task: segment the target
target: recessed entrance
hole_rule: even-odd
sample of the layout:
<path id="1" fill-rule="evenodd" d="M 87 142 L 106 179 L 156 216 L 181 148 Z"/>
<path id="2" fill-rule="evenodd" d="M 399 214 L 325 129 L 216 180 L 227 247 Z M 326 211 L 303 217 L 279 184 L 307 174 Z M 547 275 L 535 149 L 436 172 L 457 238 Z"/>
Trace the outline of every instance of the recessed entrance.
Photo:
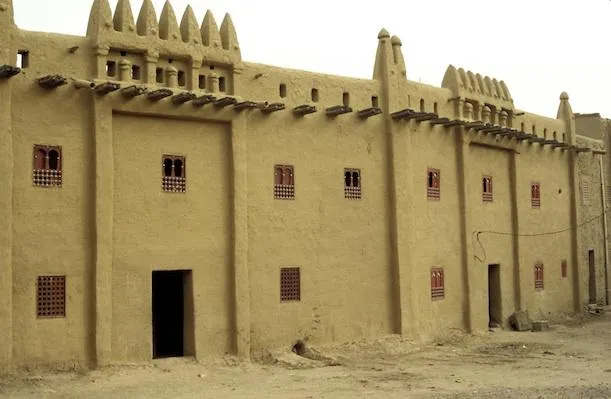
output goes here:
<path id="1" fill-rule="evenodd" d="M 489 327 L 498 327 L 502 326 L 502 317 L 501 294 L 500 271 L 500 265 L 496 264 L 492 264 L 488 266 L 488 285 L 489 307 Z"/>
<path id="2" fill-rule="evenodd" d="M 191 271 L 153 271 L 152 276 L 152 314 L 153 348 L 153 358 L 178 357 L 193 354 L 193 344 L 192 277 Z"/>

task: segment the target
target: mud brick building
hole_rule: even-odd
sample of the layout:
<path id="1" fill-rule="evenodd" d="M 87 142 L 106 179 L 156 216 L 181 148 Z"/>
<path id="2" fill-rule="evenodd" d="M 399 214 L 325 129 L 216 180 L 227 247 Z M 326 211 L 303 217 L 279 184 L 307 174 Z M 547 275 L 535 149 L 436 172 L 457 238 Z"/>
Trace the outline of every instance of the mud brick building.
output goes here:
<path id="1" fill-rule="evenodd" d="M 169 2 L 158 17 L 150 0 L 146 0 L 135 19 L 128 0 L 120 0 L 113 14 L 107 0 L 94 0 L 86 37 L 24 31 L 14 25 L 12 0 L 0 0 L 0 255 L 0 368 L 37 364 L 107 364 L 115 362 L 146 362 L 161 356 L 213 357 L 229 353 L 253 359 L 272 347 L 291 346 L 298 338 L 320 343 L 391 334 L 428 338 L 448 328 L 482 332 L 492 323 L 506 324 L 515 310 L 528 310 L 533 316 L 549 318 L 582 309 L 590 301 L 605 301 L 605 226 L 599 157 L 606 153 L 601 140 L 578 137 L 568 95 L 561 94 L 557 118 L 548 118 L 517 109 L 505 82 L 449 65 L 440 88 L 409 81 L 400 39 L 380 31 L 372 79 L 354 79 L 279 68 L 243 61 L 232 18 L 226 15 L 219 27 L 209 12 L 200 24 L 190 7 L 179 22 Z"/>

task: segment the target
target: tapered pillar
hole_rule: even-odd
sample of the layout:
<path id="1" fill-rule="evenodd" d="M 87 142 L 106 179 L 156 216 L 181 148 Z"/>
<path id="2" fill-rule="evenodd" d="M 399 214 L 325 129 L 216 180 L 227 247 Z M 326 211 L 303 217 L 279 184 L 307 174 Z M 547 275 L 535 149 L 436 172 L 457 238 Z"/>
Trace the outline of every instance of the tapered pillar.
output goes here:
<path id="1" fill-rule="evenodd" d="M 113 209 L 114 173 L 113 150 L 112 115 L 111 99 L 106 96 L 100 96 L 92 95 L 93 108 L 95 155 L 95 230 L 96 234 L 95 261 L 95 352 L 97 365 L 102 366 L 110 364 L 112 356 L 111 340 L 112 334 L 112 267 L 113 245 Z"/>
<path id="2" fill-rule="evenodd" d="M 240 358 L 249 359 L 251 346 L 250 337 L 251 333 L 250 328 L 251 323 L 250 306 L 250 282 L 248 264 L 248 220 L 247 167 L 247 134 L 246 121 L 248 113 L 242 113 L 233 120 L 232 127 L 233 193 L 234 238 L 233 243 L 234 290 L 235 324 L 235 342 L 237 354 Z"/>

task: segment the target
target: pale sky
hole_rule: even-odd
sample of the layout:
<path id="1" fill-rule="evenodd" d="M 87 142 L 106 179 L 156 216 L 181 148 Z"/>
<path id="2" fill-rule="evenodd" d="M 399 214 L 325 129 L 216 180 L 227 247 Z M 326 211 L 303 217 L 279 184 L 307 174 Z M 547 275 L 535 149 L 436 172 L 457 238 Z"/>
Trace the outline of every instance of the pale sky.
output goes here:
<path id="1" fill-rule="evenodd" d="M 611 90 L 611 52 L 606 46 L 611 35 L 611 0 L 514 0 L 510 1 L 478 0 L 378 0 L 359 3 L 352 0 L 174 0 L 172 4 L 179 22 L 187 5 L 191 3 L 200 24 L 207 8 L 212 11 L 219 27 L 226 11 L 230 13 L 236 27 L 243 59 L 247 61 L 351 77 L 371 79 L 379 29 L 384 28 L 402 39 L 408 79 L 440 87 L 446 67 L 450 64 L 505 81 L 512 95 L 516 108 L 552 117 L 556 116 L 560 92 L 568 91 L 574 112 L 584 113 L 597 112 L 611 118 L 611 101 L 606 100 Z M 84 35 L 92 0 L 13 0 L 16 22 L 21 29 Z M 131 0 L 134 17 L 138 15 L 143 0 Z M 153 0 L 159 17 L 165 0 Z M 118 0 L 109 0 L 113 10 Z"/>

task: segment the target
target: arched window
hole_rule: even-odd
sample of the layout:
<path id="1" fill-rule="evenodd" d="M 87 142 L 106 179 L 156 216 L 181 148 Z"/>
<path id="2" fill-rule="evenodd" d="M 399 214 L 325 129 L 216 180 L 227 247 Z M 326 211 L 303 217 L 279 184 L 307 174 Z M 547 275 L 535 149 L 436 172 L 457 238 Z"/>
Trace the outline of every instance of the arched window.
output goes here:
<path id="1" fill-rule="evenodd" d="M 168 177 L 172 177 L 173 173 L 172 172 L 173 163 L 171 158 L 165 158 L 163 164 L 164 176 Z"/>
<path id="2" fill-rule="evenodd" d="M 345 183 L 344 187 L 345 199 L 351 199 L 356 200 L 361 199 L 361 192 L 360 169 L 344 169 L 344 179 Z"/>
<path id="3" fill-rule="evenodd" d="M 48 156 L 48 168 L 51 170 L 59 170 L 59 165 L 60 159 L 58 151 L 54 149 L 53 149 L 49 151 Z"/>
<path id="4" fill-rule="evenodd" d="M 274 170 L 274 184 L 277 185 L 282 184 L 282 179 L 283 169 L 280 167 L 275 167 Z"/>
<path id="5" fill-rule="evenodd" d="M 174 176 L 177 177 L 184 177 L 183 174 L 184 171 L 183 164 L 182 160 L 178 159 L 174 160 Z"/>
<path id="6" fill-rule="evenodd" d="M 274 165 L 274 199 L 295 199 L 295 189 L 294 170 L 293 166 L 289 165 Z"/>
<path id="7" fill-rule="evenodd" d="M 553 139 L 556 140 L 557 140 L 557 133 L 555 130 L 553 133 Z"/>
<path id="8" fill-rule="evenodd" d="M 346 171 L 345 174 L 345 187 L 351 187 L 352 185 L 352 177 L 350 171 Z"/>
<path id="9" fill-rule="evenodd" d="M 62 184 L 61 147 L 57 146 L 39 145 L 35 145 L 33 149 L 33 185 L 43 187 L 61 186 Z"/>
<path id="10" fill-rule="evenodd" d="M 186 179 L 185 175 L 186 165 L 184 156 L 172 155 L 164 155 L 162 165 L 162 187 L 163 191 L 175 193 L 186 193 Z"/>
<path id="11" fill-rule="evenodd" d="M 420 99 L 420 112 L 425 112 L 425 103 L 424 99 Z"/>
<path id="12" fill-rule="evenodd" d="M 427 172 L 427 195 L 428 199 L 433 200 L 440 200 L 440 171 L 437 169 L 433 169 L 429 168 Z"/>
<path id="13" fill-rule="evenodd" d="M 44 170 L 46 167 L 47 151 L 41 148 L 39 148 L 34 150 L 34 169 L 39 170 Z"/>
<path id="14" fill-rule="evenodd" d="M 492 202 L 493 198 L 492 182 L 492 178 L 489 176 L 484 176 L 482 179 L 482 200 L 485 202 Z"/>
<path id="15" fill-rule="evenodd" d="M 547 132 L 547 128 L 544 128 L 543 134 L 544 138 L 545 139 L 549 138 L 546 136 L 548 136 Z"/>
<path id="16" fill-rule="evenodd" d="M 525 125 L 523 121 L 520 126 L 521 126 L 520 130 L 522 131 L 520 132 L 524 132 L 525 129 Z"/>
<path id="17" fill-rule="evenodd" d="M 353 171 L 352 174 L 352 179 L 353 187 L 360 187 L 359 174 L 359 172 L 355 171 Z"/>
<path id="18" fill-rule="evenodd" d="M 540 184 L 538 183 L 531 183 L 531 204 L 532 208 L 539 208 L 541 199 L 540 194 Z"/>

